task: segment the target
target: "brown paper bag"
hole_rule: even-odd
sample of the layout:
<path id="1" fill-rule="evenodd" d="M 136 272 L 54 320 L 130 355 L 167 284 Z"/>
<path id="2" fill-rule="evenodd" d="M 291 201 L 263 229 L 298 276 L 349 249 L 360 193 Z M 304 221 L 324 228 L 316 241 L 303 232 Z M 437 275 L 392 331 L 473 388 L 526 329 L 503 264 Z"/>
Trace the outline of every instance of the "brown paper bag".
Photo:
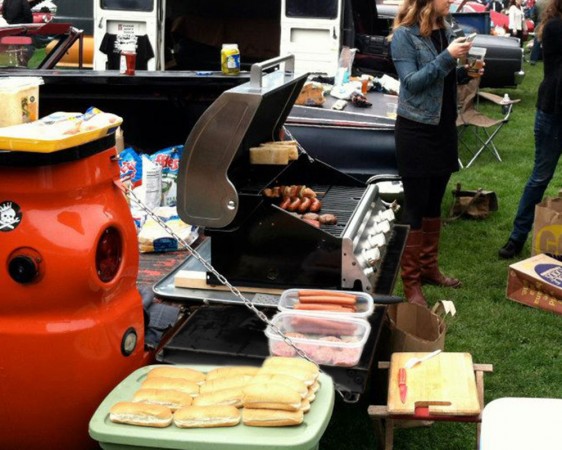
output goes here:
<path id="1" fill-rule="evenodd" d="M 562 197 L 544 198 L 535 208 L 535 215 L 533 227 L 532 250 L 532 255 L 544 253 L 555 257 L 562 255 Z"/>
<path id="2" fill-rule="evenodd" d="M 447 314 L 455 315 L 456 311 L 453 302 L 449 301 L 442 301 L 435 304 L 431 310 L 427 308 L 415 304 L 405 303 L 401 303 L 389 306 L 387 312 L 391 334 L 390 341 L 391 353 L 396 352 L 431 352 L 438 349 L 444 350 L 447 327 L 445 320 Z"/>

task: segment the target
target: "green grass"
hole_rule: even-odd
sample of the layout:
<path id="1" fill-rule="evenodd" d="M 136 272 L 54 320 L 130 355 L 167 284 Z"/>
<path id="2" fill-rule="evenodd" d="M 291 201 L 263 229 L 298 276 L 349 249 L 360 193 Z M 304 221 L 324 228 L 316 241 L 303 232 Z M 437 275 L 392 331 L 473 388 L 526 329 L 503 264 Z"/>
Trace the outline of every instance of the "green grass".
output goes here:
<path id="1" fill-rule="evenodd" d="M 492 363 L 495 371 L 485 376 L 485 403 L 503 397 L 562 397 L 562 317 L 548 312 L 524 306 L 505 299 L 508 266 L 516 261 L 530 256 L 529 241 L 518 259 L 509 261 L 498 259 L 497 251 L 507 240 L 520 196 L 533 164 L 534 148 L 533 127 L 537 90 L 542 78 L 542 62 L 535 66 L 525 64 L 526 78 L 517 89 L 490 90 L 495 93 L 521 99 L 521 103 L 516 105 L 510 121 L 495 139 L 503 162 L 496 161 L 491 152 L 485 153 L 469 168 L 454 174 L 443 204 L 443 214 L 447 214 L 452 201 L 451 191 L 458 181 L 467 189 L 482 187 L 496 192 L 499 200 L 499 210 L 483 221 L 458 220 L 445 226 L 442 234 L 440 263 L 444 272 L 460 278 L 463 283 L 462 289 L 423 288 L 430 304 L 442 299 L 454 300 L 457 310 L 457 316 L 449 321 L 445 350 L 451 352 L 470 352 L 475 363 Z M 338 399 L 331 423 L 321 443 L 321 449 L 375 449 L 379 448 L 366 411 L 368 399 L 363 398 L 358 404 L 346 404 Z M 429 427 L 395 430 L 395 450 L 473 450 L 476 445 L 475 425 L 441 422 Z M 545 195 L 555 196 L 562 187 L 557 173 Z M 498 106 L 480 103 L 487 113 L 493 114 Z M 401 294 L 401 286 L 397 286 L 396 293 Z M 371 386 L 374 391 L 381 387 Z"/>

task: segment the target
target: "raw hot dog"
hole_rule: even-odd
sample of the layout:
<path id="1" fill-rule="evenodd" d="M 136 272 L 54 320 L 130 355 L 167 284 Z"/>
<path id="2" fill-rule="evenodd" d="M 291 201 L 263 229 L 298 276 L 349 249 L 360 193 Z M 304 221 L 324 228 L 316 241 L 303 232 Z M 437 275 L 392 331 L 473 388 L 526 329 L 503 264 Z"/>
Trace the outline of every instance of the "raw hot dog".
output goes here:
<path id="1" fill-rule="evenodd" d="M 300 297 L 313 296 L 328 295 L 332 297 L 338 297 L 351 298 L 356 299 L 356 295 L 354 294 L 344 292 L 325 290 L 318 290 L 310 289 L 308 290 L 298 290 L 298 296 Z"/>
<path id="2" fill-rule="evenodd" d="M 328 293 L 323 295 L 313 296 L 307 296 L 299 297 L 299 301 L 302 303 L 322 303 L 327 304 L 350 305 L 356 305 L 356 298 L 342 297 L 334 296 L 330 296 Z"/>

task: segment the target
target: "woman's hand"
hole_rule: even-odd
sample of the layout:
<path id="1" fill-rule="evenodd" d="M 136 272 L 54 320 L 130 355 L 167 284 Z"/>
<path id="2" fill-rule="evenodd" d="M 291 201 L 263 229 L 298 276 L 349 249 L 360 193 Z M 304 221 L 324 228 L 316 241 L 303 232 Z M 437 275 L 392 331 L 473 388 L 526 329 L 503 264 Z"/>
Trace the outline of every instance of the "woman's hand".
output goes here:
<path id="1" fill-rule="evenodd" d="M 460 37 L 452 41 L 447 48 L 452 57 L 456 59 L 461 58 L 466 56 L 469 50 L 472 45 L 470 42 L 466 42 L 464 37 Z"/>

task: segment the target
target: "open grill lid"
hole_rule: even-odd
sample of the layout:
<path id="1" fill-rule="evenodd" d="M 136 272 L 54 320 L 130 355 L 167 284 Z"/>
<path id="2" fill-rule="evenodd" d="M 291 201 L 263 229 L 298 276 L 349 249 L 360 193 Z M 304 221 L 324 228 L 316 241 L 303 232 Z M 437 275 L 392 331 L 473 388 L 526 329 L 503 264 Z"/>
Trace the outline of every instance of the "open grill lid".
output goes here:
<path id="1" fill-rule="evenodd" d="M 222 228 L 230 224 L 237 215 L 239 204 L 238 190 L 236 184 L 242 182 L 244 177 L 236 176 L 238 172 L 245 172 L 244 167 L 249 165 L 249 148 L 278 138 L 280 130 L 288 115 L 306 80 L 307 74 L 296 76 L 294 72 L 294 55 L 272 59 L 252 66 L 250 81 L 224 92 L 204 113 L 197 122 L 187 139 L 184 153 L 180 161 L 178 180 L 177 207 L 178 213 L 184 222 L 195 225 L 213 228 Z M 267 74 L 263 71 L 280 65 L 285 64 L 284 70 L 277 70 Z"/>

